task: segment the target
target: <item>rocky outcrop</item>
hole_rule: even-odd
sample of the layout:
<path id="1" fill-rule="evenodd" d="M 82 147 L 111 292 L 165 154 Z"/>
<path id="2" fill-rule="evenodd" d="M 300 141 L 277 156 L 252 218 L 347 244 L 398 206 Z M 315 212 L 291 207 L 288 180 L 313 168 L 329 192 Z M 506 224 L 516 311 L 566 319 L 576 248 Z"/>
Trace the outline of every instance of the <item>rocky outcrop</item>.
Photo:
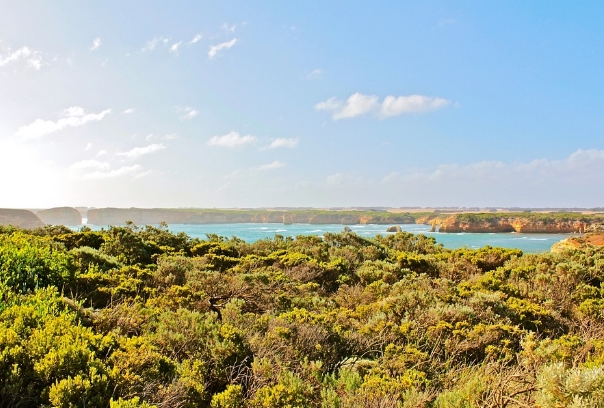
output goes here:
<path id="1" fill-rule="evenodd" d="M 346 226 L 345 226 L 343 230 L 345 232 L 352 232 L 352 229 L 350 227 Z"/>
<path id="2" fill-rule="evenodd" d="M 483 214 L 458 214 L 448 216 L 444 218 L 435 217 L 433 218 L 427 217 L 424 223 L 431 223 L 433 232 L 439 226 L 438 231 L 442 232 L 457 233 L 461 232 L 478 233 L 499 233 L 508 232 L 531 233 L 584 233 L 590 224 L 590 221 L 553 216 L 549 217 L 533 217 L 495 216 Z"/>
<path id="3" fill-rule="evenodd" d="M 15 227 L 27 229 L 33 229 L 43 227 L 45 226 L 44 222 L 35 214 L 32 211 L 19 209 L 0 209 L 0 225 L 6 226 L 11 225 Z"/>
<path id="4" fill-rule="evenodd" d="M 310 210 L 290 211 L 262 210 L 214 210 L 192 209 L 176 209 L 102 208 L 100 209 L 89 209 L 87 215 L 88 223 L 95 225 L 124 225 L 128 220 L 138 225 L 155 224 L 162 222 L 170 224 L 205 224 L 228 223 L 279 223 L 290 224 L 294 223 L 315 224 L 341 224 L 345 225 L 364 224 L 415 224 L 415 220 L 411 215 L 382 212 L 351 212 Z"/>
<path id="5" fill-rule="evenodd" d="M 386 232 L 401 232 L 402 230 L 402 228 L 398 225 L 395 226 L 387 227 Z"/>
<path id="6" fill-rule="evenodd" d="M 462 220 L 455 216 L 450 216 L 441 222 L 438 232 L 447 232 L 451 233 L 466 232 L 472 233 L 491 232 L 499 233 L 510 232 L 514 232 L 515 230 L 513 226 L 509 224 L 507 220 L 503 219 L 489 219 L 468 221 Z"/>
<path id="7" fill-rule="evenodd" d="M 61 207 L 57 208 L 53 208 L 45 210 L 41 210 L 37 212 L 38 217 L 46 224 L 57 225 L 76 226 L 82 224 L 82 218 L 80 212 L 74 208 L 68 207 Z"/>
<path id="8" fill-rule="evenodd" d="M 597 233 L 604 234 L 604 223 L 593 223 L 586 228 L 585 232 L 588 233 Z"/>

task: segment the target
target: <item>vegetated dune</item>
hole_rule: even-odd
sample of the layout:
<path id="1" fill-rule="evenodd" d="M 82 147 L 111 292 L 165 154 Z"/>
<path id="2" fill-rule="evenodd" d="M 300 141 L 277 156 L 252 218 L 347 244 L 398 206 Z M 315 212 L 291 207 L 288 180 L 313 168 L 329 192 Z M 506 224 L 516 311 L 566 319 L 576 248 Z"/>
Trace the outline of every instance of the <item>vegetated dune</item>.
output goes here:
<path id="1" fill-rule="evenodd" d="M 70 207 L 60 207 L 37 211 L 37 215 L 44 223 L 54 225 L 65 225 L 74 226 L 82 224 L 82 218 L 80 212 L 74 208 Z"/>
<path id="2" fill-rule="evenodd" d="M 96 225 L 124 225 L 128 220 L 140 225 L 145 224 L 157 224 L 164 222 L 171 224 L 205 224 L 228 223 L 280 223 L 341 224 L 415 224 L 415 218 L 408 214 L 402 214 L 383 212 L 303 210 L 282 211 L 268 210 L 221 210 L 199 209 L 164 209 L 118 208 L 88 209 L 88 223 Z"/>
<path id="3" fill-rule="evenodd" d="M 35 214 L 32 211 L 20 209 L 0 209 L 0 225 L 6 226 L 10 225 L 21 228 L 28 229 L 33 229 L 41 227 L 45 225 L 43 221 Z"/>
<path id="4" fill-rule="evenodd" d="M 574 236 L 560 241 L 554 244 L 551 249 L 551 252 L 556 253 L 564 252 L 569 249 L 576 249 L 581 247 L 585 245 L 590 245 L 598 247 L 604 246 L 604 233 L 589 233 L 585 235 L 581 236 Z"/>

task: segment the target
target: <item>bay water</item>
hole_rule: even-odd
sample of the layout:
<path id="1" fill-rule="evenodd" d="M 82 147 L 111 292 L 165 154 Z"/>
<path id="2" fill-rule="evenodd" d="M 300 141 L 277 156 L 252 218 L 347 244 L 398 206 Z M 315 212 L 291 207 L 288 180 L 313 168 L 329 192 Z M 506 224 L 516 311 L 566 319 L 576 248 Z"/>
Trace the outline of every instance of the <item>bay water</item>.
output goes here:
<path id="1" fill-rule="evenodd" d="M 430 232 L 430 226 L 421 224 L 402 224 L 402 230 L 435 238 L 437 243 L 442 243 L 445 248 L 453 249 L 465 247 L 476 249 L 488 245 L 494 247 L 516 248 L 528 253 L 548 252 L 555 242 L 568 238 L 572 234 L 548 234 L 544 233 L 536 234 L 508 233 L 446 233 Z M 235 236 L 248 242 L 253 242 L 260 239 L 273 238 L 277 234 L 287 237 L 294 237 L 300 235 L 314 235 L 321 236 L 327 232 L 342 232 L 345 225 L 337 224 L 288 224 L 254 223 L 234 223 L 232 224 L 170 224 L 169 229 L 175 233 L 184 232 L 191 237 L 205 239 L 207 234 L 215 234 L 229 238 Z M 373 237 L 379 234 L 384 235 L 393 234 L 386 232 L 388 225 L 381 225 L 369 224 L 367 225 L 349 225 L 352 231 L 363 237 Z M 101 226 L 87 225 L 94 229 L 100 229 Z"/>

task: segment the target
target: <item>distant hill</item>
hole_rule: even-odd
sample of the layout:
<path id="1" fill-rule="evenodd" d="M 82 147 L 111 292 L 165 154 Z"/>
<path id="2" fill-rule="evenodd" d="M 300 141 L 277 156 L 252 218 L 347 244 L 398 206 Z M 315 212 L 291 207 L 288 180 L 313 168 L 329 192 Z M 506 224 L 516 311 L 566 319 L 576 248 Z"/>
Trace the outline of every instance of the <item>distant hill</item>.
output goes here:
<path id="1" fill-rule="evenodd" d="M 11 226 L 27 229 L 33 229 L 41 227 L 45 225 L 43 221 L 35 214 L 32 211 L 20 209 L 0 209 L 0 225 L 4 226 L 13 225 Z"/>
<path id="2" fill-rule="evenodd" d="M 70 207 L 59 207 L 38 211 L 37 214 L 38 216 L 45 224 L 58 225 L 77 226 L 82 224 L 82 218 L 80 212 L 74 208 Z"/>

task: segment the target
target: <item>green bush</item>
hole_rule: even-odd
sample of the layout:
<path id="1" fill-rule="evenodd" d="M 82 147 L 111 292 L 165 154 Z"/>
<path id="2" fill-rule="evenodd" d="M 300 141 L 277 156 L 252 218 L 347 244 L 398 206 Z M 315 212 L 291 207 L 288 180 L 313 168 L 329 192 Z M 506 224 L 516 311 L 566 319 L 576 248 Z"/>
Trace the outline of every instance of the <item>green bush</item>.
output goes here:
<path id="1" fill-rule="evenodd" d="M 0 235 L 0 282 L 14 290 L 22 293 L 32 291 L 37 288 L 42 288 L 53 285 L 59 288 L 72 281 L 74 273 L 71 257 L 65 252 L 61 246 L 45 238 L 40 238 L 19 232 L 11 234 Z"/>

